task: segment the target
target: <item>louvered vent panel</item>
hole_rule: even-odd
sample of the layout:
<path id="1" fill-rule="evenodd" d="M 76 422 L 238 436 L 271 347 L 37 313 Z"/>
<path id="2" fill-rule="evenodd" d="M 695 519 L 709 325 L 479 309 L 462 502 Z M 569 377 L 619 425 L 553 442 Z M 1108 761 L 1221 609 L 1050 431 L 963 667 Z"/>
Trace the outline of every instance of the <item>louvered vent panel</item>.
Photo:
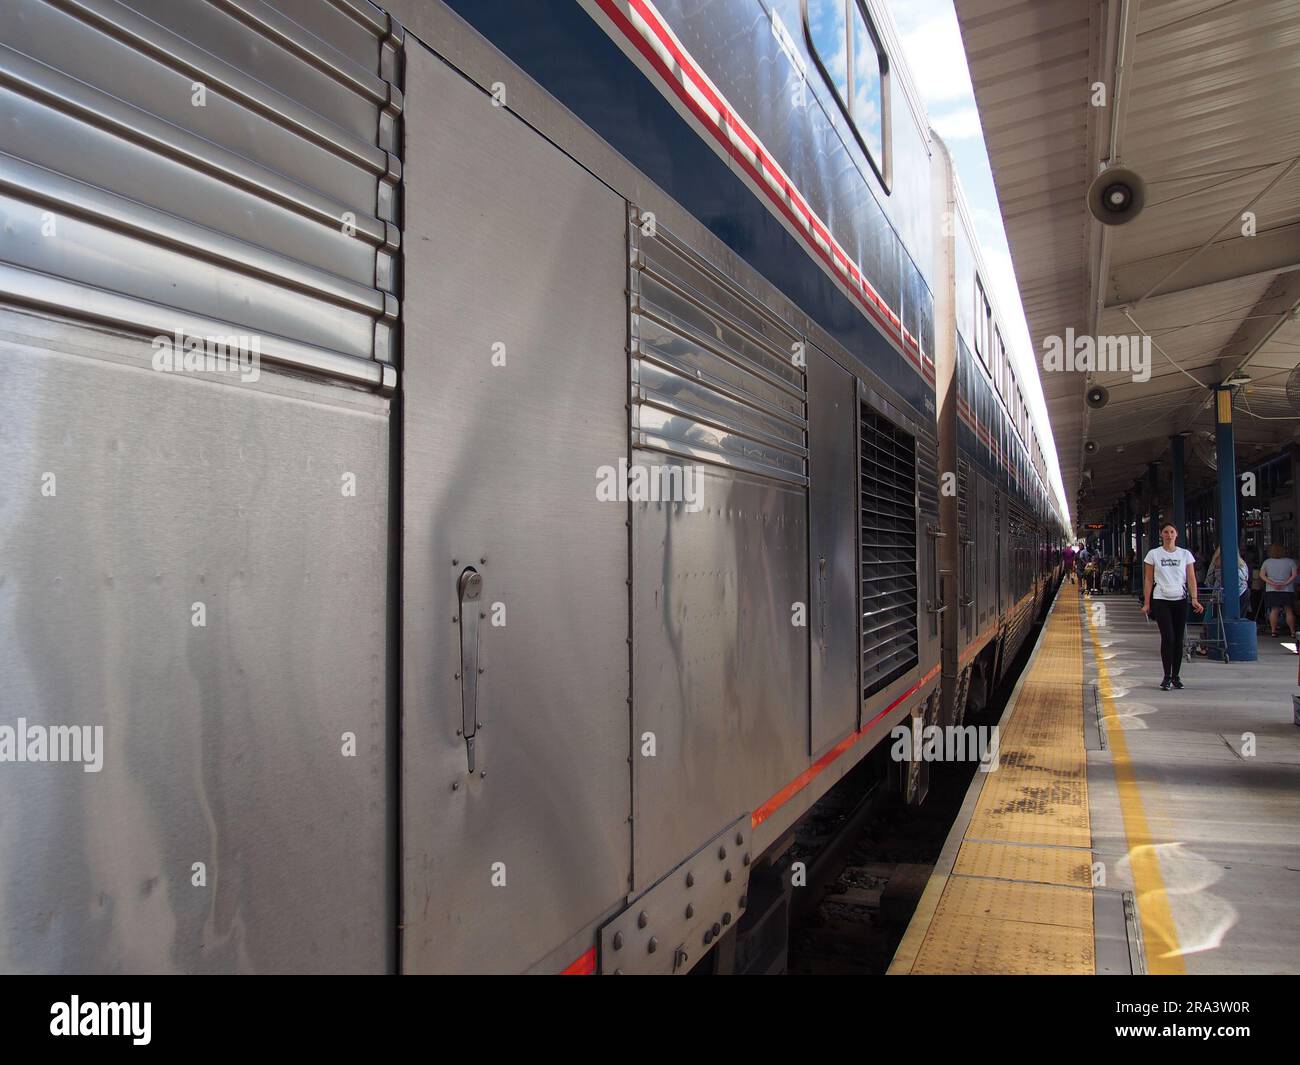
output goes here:
<path id="1" fill-rule="evenodd" d="M 226 338 L 275 364 L 389 392 L 396 384 L 400 231 L 402 72 L 405 35 L 401 25 L 369 0 L 0 0 L 0 214 L 7 222 L 0 252 L 0 300 L 150 337 Z"/>
<path id="2" fill-rule="evenodd" d="M 971 610 L 974 604 L 974 550 L 969 503 L 970 482 L 969 477 L 969 462 L 959 458 L 957 465 L 957 506 L 959 533 L 958 555 L 959 563 L 959 600 L 961 624 L 969 630 L 972 621 Z"/>
<path id="3" fill-rule="evenodd" d="M 630 269 L 629 276 L 632 445 L 800 485 L 807 485 L 807 425 L 806 382 L 800 335 L 721 271 L 659 225 L 649 234 L 634 207 L 629 218 Z"/>
<path id="4" fill-rule="evenodd" d="M 862 403 L 860 407 L 860 501 L 863 693 L 864 699 L 881 690 L 914 667 L 918 660 L 917 617 L 917 526 L 916 439 Z"/>
<path id="5" fill-rule="evenodd" d="M 969 465 L 965 460 L 959 459 L 957 464 L 958 482 L 957 506 L 960 534 L 963 540 L 970 539 L 970 526 L 968 506 L 968 499 Z"/>

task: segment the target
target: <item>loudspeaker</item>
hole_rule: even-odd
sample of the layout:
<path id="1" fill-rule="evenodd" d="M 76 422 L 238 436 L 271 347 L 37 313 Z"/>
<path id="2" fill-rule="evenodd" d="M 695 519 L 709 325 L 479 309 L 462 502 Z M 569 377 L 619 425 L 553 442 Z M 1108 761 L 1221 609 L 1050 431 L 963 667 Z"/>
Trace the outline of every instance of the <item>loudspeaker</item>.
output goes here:
<path id="1" fill-rule="evenodd" d="M 1144 209 L 1146 194 L 1145 183 L 1137 173 L 1125 167 L 1113 166 L 1099 173 L 1088 188 L 1087 201 L 1090 212 L 1102 223 L 1108 225 L 1121 225 L 1132 221 Z"/>
<path id="2" fill-rule="evenodd" d="M 1108 390 L 1104 387 L 1099 385 L 1094 385 L 1088 388 L 1085 397 L 1085 402 L 1090 409 L 1099 410 L 1107 405 L 1109 398 Z"/>

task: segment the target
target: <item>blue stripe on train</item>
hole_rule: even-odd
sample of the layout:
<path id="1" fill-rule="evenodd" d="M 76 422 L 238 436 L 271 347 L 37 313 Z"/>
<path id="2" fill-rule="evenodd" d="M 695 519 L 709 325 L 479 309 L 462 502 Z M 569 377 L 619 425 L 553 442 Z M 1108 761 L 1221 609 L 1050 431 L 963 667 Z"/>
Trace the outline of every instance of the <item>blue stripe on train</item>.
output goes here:
<path id="1" fill-rule="evenodd" d="M 934 427 L 933 389 L 839 289 L 761 201 L 694 130 L 576 2 L 529 6 L 502 0 L 447 0 L 450 7 L 692 214 L 715 235 L 782 292 L 915 409 L 921 423 Z"/>

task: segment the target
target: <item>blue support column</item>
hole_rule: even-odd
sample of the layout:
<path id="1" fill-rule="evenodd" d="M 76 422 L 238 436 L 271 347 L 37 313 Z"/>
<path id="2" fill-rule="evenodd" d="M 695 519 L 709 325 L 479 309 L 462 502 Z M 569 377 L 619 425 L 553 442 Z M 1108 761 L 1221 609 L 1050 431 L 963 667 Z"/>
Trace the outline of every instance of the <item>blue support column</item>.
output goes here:
<path id="1" fill-rule="evenodd" d="M 1237 485 L 1232 418 L 1232 388 L 1220 384 L 1215 390 L 1217 482 L 1219 510 L 1218 540 L 1222 565 L 1224 623 L 1229 655 L 1232 661 L 1254 661 L 1258 658 L 1256 628 L 1254 621 L 1240 617 L 1239 599 L 1242 590 L 1238 581 L 1238 528 Z"/>

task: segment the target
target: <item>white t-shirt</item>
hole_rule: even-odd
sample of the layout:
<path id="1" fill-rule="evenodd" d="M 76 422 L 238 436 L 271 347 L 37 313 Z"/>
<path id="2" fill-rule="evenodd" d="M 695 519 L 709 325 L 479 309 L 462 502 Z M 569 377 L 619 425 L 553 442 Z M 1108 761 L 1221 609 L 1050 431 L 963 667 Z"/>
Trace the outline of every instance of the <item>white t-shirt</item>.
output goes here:
<path id="1" fill-rule="evenodd" d="M 1269 558 L 1264 561 L 1261 568 L 1265 581 L 1265 589 L 1271 591 L 1286 591 L 1290 589 L 1292 581 L 1288 579 L 1286 584 L 1271 585 L 1267 583 L 1270 579 L 1276 582 L 1281 582 L 1289 576 L 1293 578 L 1295 574 L 1296 564 L 1294 560 L 1289 558 Z"/>
<path id="2" fill-rule="evenodd" d="M 1162 546 L 1149 551 L 1145 557 L 1144 562 L 1153 566 L 1154 576 L 1153 598 L 1165 600 L 1181 600 L 1187 596 L 1186 567 L 1194 562 L 1194 557 L 1191 552 L 1183 548 L 1176 548 L 1172 551 L 1166 551 Z"/>

